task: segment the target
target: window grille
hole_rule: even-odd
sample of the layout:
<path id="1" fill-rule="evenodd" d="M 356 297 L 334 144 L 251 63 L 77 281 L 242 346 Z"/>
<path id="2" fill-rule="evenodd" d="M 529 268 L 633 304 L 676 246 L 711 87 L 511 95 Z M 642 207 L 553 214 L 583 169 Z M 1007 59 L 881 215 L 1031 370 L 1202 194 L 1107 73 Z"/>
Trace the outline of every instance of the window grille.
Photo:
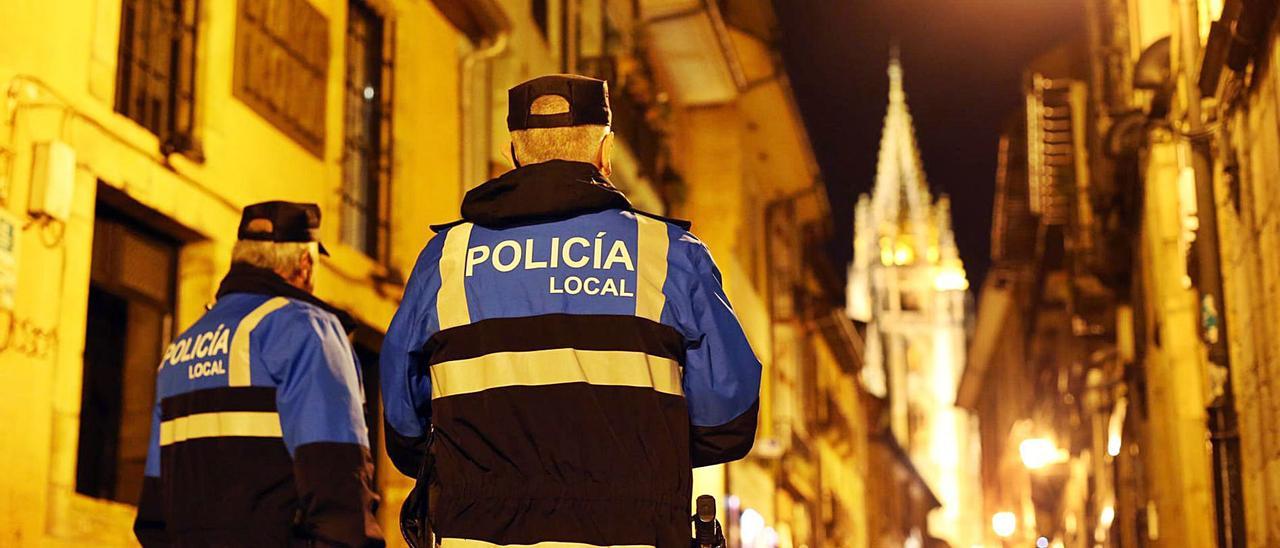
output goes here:
<path id="1" fill-rule="evenodd" d="M 193 150 L 195 59 L 198 7 L 197 0 L 123 0 L 122 11 L 115 109 L 157 135 L 165 152 Z"/>
<path id="2" fill-rule="evenodd" d="M 394 43 L 392 26 L 363 1 L 353 0 L 349 4 L 346 46 L 345 96 L 342 207 L 342 241 L 378 260 L 386 260 L 389 231 L 392 126 L 391 121 L 392 106 Z"/>

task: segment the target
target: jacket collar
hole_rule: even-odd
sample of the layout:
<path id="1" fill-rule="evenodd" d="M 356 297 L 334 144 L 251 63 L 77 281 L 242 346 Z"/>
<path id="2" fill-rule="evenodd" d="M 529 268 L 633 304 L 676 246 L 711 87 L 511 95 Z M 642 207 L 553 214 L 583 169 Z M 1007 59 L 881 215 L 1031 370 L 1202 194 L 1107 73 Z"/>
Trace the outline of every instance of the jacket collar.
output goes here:
<path id="1" fill-rule="evenodd" d="M 523 225 L 551 222 L 589 213 L 612 209 L 625 210 L 655 216 L 636 210 L 624 194 L 619 190 L 590 163 L 554 160 L 514 169 L 467 192 L 461 207 L 462 221 L 430 227 L 437 232 L 460 222 L 471 222 L 487 228 L 499 229 Z M 687 227 L 687 222 L 670 219 L 664 219 Z"/>
<path id="2" fill-rule="evenodd" d="M 359 325 L 350 314 L 286 282 L 282 277 L 272 270 L 243 263 L 233 263 L 228 273 L 222 280 L 216 295 L 219 299 L 226 295 L 234 293 L 245 293 L 290 298 L 309 303 L 335 315 L 347 333 L 351 333 Z"/>

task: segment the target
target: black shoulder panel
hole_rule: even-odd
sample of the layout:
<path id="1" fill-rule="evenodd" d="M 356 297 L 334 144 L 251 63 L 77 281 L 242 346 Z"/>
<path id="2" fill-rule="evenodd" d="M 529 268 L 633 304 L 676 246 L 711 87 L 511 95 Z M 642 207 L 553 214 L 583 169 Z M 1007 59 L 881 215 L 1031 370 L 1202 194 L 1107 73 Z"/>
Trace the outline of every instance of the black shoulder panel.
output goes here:
<path id="1" fill-rule="evenodd" d="M 435 233 L 439 233 L 454 226 L 464 223 L 466 219 L 459 219 L 446 223 L 430 225 L 429 224 L 429 228 Z"/>
<path id="2" fill-rule="evenodd" d="M 631 211 L 638 214 L 668 223 L 673 224 L 685 230 L 690 230 L 692 225 L 691 221 L 672 217 L 663 216 L 633 208 Z"/>

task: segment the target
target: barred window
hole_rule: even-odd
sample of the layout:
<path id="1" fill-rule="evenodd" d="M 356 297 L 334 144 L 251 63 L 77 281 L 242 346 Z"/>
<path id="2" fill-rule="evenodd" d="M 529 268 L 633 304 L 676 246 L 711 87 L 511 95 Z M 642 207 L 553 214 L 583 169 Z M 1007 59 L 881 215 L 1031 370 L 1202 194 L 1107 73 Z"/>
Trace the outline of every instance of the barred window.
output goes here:
<path id="1" fill-rule="evenodd" d="M 193 149 L 195 61 L 195 47 L 197 35 L 197 0 L 123 0 L 122 11 L 115 109 L 157 135 L 165 152 L 186 151 Z"/>
<path id="2" fill-rule="evenodd" d="M 391 171 L 391 116 L 393 40 L 390 25 L 362 0 L 350 0 L 346 40 L 345 106 L 345 127 L 343 157 L 342 222 L 342 241 L 378 260 L 386 260 L 389 228 L 389 198 Z"/>

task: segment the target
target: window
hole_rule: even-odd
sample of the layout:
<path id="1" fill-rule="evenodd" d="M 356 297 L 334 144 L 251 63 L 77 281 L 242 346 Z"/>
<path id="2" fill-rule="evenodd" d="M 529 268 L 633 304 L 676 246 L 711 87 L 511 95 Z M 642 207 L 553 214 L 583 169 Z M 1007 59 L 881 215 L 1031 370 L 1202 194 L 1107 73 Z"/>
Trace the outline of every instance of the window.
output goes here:
<path id="1" fill-rule="evenodd" d="M 326 139 L 326 94 L 330 59 L 329 20 L 307 0 L 243 0 L 238 3 L 236 27 L 235 60 L 232 87 L 234 96 L 299 145 L 318 158 L 323 158 Z"/>
<path id="2" fill-rule="evenodd" d="M 123 0 L 115 109 L 159 136 L 163 152 L 186 151 L 193 149 L 195 59 L 197 0 Z"/>
<path id="3" fill-rule="evenodd" d="M 378 260 L 386 259 L 387 246 L 391 168 L 391 141 L 392 41 L 389 25 L 363 1 L 353 0 L 349 4 L 346 44 L 345 105 L 345 128 L 343 162 L 344 182 L 342 192 L 342 241 Z"/>
<path id="4" fill-rule="evenodd" d="M 140 491 L 150 433 L 156 368 L 172 330 L 178 247 L 175 242 L 141 228 L 111 209 L 100 207 L 95 221 L 84 362 L 76 480 L 76 491 L 85 495 L 134 504 Z"/>

